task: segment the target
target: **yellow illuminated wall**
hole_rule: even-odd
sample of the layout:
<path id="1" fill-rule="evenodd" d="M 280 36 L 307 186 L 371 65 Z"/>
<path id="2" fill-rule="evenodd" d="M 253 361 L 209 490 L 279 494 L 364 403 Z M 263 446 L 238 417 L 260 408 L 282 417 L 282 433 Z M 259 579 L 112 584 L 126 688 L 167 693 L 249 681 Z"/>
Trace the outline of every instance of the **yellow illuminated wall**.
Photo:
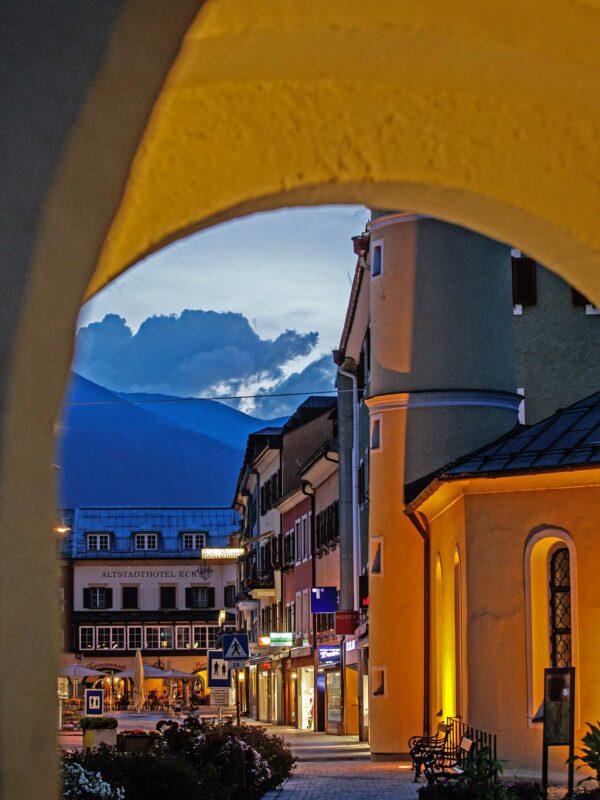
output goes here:
<path id="1" fill-rule="evenodd" d="M 463 668 L 464 715 L 470 724 L 498 734 L 499 753 L 512 768 L 541 769 L 541 725 L 530 721 L 543 700 L 543 668 L 550 665 L 548 585 L 548 557 L 558 545 L 570 547 L 573 646 L 573 665 L 577 668 L 576 735 L 581 735 L 585 722 L 600 719 L 600 630 L 596 611 L 600 605 L 600 585 L 597 579 L 597 520 L 600 514 L 600 470 L 496 480 L 482 480 L 444 486 L 419 508 L 431 519 L 432 552 L 439 552 L 441 566 L 432 563 L 432 648 L 432 717 L 436 711 L 436 688 L 441 681 L 445 715 L 456 700 L 454 665 L 456 653 L 452 634 L 447 631 L 448 621 L 454 619 L 455 599 L 452 587 L 448 587 L 458 541 L 462 574 Z M 563 748 L 553 748 L 550 753 L 552 770 L 563 771 L 566 754 Z M 436 625 L 441 614 L 444 620 L 441 655 Z M 442 610 L 439 606 L 438 574 L 443 573 Z"/>

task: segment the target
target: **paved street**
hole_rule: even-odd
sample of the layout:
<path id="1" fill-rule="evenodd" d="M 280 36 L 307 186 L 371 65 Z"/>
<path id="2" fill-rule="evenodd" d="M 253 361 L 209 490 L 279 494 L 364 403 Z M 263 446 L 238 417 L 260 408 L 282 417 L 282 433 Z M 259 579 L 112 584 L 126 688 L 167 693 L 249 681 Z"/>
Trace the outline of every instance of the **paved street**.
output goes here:
<path id="1" fill-rule="evenodd" d="M 412 781 L 413 773 L 403 765 L 396 763 L 339 760 L 335 761 L 313 763 L 303 762 L 298 764 L 293 777 L 280 789 L 265 796 L 266 800 L 321 800 L 325 797 L 329 800 L 368 800 L 378 798 L 416 798 L 418 787 Z"/>

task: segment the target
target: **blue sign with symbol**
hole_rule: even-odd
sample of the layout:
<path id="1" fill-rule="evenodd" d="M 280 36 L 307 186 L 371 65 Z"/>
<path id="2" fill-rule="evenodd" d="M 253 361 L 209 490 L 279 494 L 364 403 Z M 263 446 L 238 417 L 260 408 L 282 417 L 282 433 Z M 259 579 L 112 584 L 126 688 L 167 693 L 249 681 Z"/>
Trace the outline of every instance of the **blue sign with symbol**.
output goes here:
<path id="1" fill-rule="evenodd" d="M 313 614 L 322 613 L 335 613 L 337 609 L 337 587 L 313 587 L 311 590 L 311 611 Z"/>
<path id="2" fill-rule="evenodd" d="M 237 661 L 244 660 L 249 658 L 249 648 L 248 635 L 245 633 L 236 632 L 231 634 L 224 634 L 222 638 L 224 657 L 227 660 L 233 660 Z"/>
<path id="3" fill-rule="evenodd" d="M 85 716 L 103 716 L 104 708 L 103 706 L 104 694 L 102 689 L 85 689 Z"/>
<path id="4" fill-rule="evenodd" d="M 208 688 L 229 688 L 230 684 L 229 663 L 225 660 L 223 650 L 213 650 L 208 652 Z"/>

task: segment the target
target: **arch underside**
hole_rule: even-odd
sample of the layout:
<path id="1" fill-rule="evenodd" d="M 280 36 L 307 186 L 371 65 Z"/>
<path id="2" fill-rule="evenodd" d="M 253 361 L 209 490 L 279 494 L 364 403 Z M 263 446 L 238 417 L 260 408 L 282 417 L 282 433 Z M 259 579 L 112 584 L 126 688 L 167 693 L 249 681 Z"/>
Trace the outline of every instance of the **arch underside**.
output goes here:
<path id="1" fill-rule="evenodd" d="M 192 25 L 156 104 L 132 166 L 127 186 L 88 290 L 89 296 L 142 257 L 188 233 L 243 214 L 284 206 L 333 203 L 361 203 L 382 208 L 404 208 L 433 215 L 520 247 L 600 303 L 600 231 L 595 223 L 599 192 L 597 53 L 584 49 L 594 41 L 575 24 L 599 27 L 598 13 L 592 7 L 568 2 L 523 9 L 514 4 L 513 30 L 506 30 L 506 9 L 476 14 L 467 2 L 450 17 L 433 1 L 416 10 L 396 2 L 378 4 L 365 24 L 364 11 L 354 2 L 296 4 L 284 0 L 276 5 L 230 1 L 208 3 Z M 576 31 L 580 41 L 576 55 L 568 34 Z M 518 38 L 525 25 L 533 26 L 525 43 Z"/>

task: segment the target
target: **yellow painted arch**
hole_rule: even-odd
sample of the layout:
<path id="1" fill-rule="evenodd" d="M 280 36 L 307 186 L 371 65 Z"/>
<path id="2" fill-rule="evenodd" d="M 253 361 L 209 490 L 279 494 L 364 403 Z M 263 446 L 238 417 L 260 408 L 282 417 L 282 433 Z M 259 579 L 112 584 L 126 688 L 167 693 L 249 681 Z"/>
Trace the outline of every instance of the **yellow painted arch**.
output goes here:
<path id="1" fill-rule="evenodd" d="M 600 9 L 597 3 L 570 0 L 488 3 L 388 0 L 366 7 L 363 0 L 211 0 L 203 7 L 189 30 L 158 99 L 132 165 L 127 185 L 87 293 L 91 296 L 131 264 L 184 234 L 241 214 L 287 205 L 357 202 L 429 213 L 519 246 L 561 274 L 600 303 L 600 228 L 597 224 L 600 164 L 599 109 Z"/>

